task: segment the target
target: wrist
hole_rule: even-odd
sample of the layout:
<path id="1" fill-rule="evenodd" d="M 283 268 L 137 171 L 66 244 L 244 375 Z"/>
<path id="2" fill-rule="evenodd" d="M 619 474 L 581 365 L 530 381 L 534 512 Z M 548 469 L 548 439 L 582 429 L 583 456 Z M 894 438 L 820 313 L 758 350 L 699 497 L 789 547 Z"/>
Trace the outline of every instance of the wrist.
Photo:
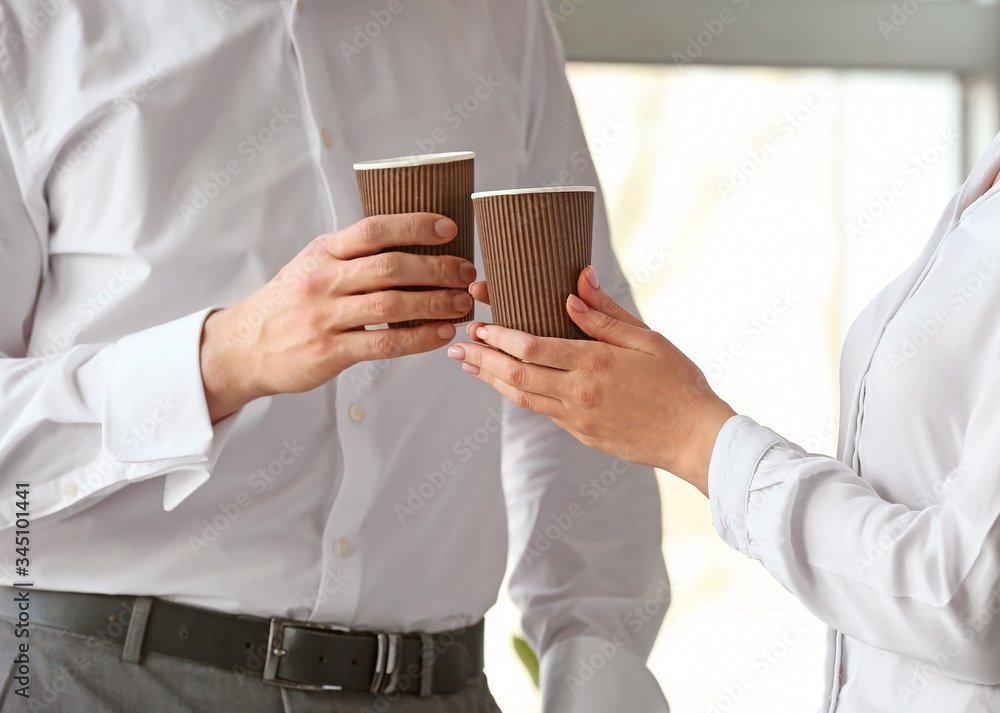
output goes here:
<path id="1" fill-rule="evenodd" d="M 687 439 L 682 457 L 675 474 L 695 487 L 707 497 L 709 467 L 719 433 L 727 421 L 737 414 L 730 406 L 720 399 L 716 399 L 712 403 L 707 405 L 696 419 Z"/>
<path id="2" fill-rule="evenodd" d="M 246 363 L 237 353 L 239 349 L 229 324 L 233 313 L 231 309 L 223 309 L 211 313 L 205 320 L 202 330 L 200 353 L 200 360 L 202 379 L 209 414 L 213 424 L 232 414 L 257 397 L 246 386 L 246 381 L 240 373 L 240 366 Z"/>

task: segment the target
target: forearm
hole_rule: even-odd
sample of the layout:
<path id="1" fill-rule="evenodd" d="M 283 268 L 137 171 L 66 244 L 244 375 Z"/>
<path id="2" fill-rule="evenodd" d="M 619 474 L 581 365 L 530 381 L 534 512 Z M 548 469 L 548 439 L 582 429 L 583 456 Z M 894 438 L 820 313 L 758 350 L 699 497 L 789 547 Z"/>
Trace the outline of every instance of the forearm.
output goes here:
<path id="1" fill-rule="evenodd" d="M 993 663 L 1000 654 L 1000 617 L 991 616 L 984 624 L 976 617 L 1000 597 L 996 589 L 998 520 L 1000 502 L 990 474 L 966 473 L 943 504 L 917 510 L 885 501 L 847 466 L 831 458 L 809 455 L 743 416 L 726 422 L 713 456 L 709 483 L 714 523 L 725 541 L 761 563 L 824 622 L 867 644 L 923 661 L 945 647 L 953 649 L 942 669 L 951 676 L 984 683 L 998 683 L 1000 674 Z"/>

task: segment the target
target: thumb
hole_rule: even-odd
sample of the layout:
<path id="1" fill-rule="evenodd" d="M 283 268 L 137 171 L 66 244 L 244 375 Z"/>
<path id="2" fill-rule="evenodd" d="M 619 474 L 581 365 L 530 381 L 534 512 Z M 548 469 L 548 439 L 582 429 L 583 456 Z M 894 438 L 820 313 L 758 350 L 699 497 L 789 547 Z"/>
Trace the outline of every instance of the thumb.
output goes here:
<path id="1" fill-rule="evenodd" d="M 596 309 L 617 319 L 633 326 L 645 329 L 650 329 L 646 324 L 623 307 L 615 300 L 601 289 L 596 271 L 592 266 L 588 266 L 581 273 L 578 279 L 578 293 L 581 299 L 591 308 Z"/>
<path id="2" fill-rule="evenodd" d="M 647 329 L 634 326 L 601 311 L 589 308 L 585 302 L 575 295 L 571 294 L 567 300 L 567 311 L 572 320 L 589 336 L 602 342 L 615 346 L 646 351 L 647 336 L 653 334 Z"/>
<path id="3" fill-rule="evenodd" d="M 489 305 L 490 301 L 487 282 L 485 280 L 472 283 L 469 287 L 469 292 L 475 300 L 484 304 Z"/>

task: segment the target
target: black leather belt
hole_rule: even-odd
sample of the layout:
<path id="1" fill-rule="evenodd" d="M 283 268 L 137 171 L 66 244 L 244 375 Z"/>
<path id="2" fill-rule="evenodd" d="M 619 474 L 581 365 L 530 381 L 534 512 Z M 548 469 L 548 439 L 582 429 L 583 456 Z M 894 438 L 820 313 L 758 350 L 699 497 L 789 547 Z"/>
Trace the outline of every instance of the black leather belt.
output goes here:
<path id="1" fill-rule="evenodd" d="M 382 633 L 344 630 L 333 626 L 276 618 L 268 619 L 234 615 L 152 599 L 141 652 L 159 654 L 229 669 L 239 674 L 259 676 L 264 683 L 305 690 L 345 690 L 424 695 L 453 693 L 476 682 L 483 669 L 483 621 L 467 628 L 431 635 Z M 30 623 L 92 637 L 124 647 L 137 597 L 28 590 Z M 0 587 L 0 617 L 15 621 L 21 613 L 15 600 L 24 590 Z"/>

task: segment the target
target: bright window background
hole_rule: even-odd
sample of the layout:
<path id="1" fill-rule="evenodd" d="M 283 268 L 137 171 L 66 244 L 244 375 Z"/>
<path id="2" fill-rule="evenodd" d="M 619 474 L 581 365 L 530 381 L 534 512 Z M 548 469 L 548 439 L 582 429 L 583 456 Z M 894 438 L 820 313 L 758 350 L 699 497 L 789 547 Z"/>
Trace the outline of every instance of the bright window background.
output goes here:
<path id="1" fill-rule="evenodd" d="M 835 454 L 838 411 L 838 363 L 845 332 L 862 308 L 915 258 L 961 180 L 961 86 L 948 74 L 574 64 L 569 74 L 607 198 L 617 253 L 648 324 L 667 335 L 704 369 L 716 390 L 736 408 L 814 452 Z M 674 588 L 674 600 L 649 663 L 676 713 L 813 711 L 819 707 L 824 670 L 825 627 L 754 562 L 725 546 L 712 529 L 708 502 L 683 483 L 661 473 L 665 534 L 664 551 Z M 518 614 L 504 592 L 489 616 L 487 668 L 498 703 L 506 713 L 539 712 L 539 696 L 512 651 L 511 636 L 518 631 Z"/>

